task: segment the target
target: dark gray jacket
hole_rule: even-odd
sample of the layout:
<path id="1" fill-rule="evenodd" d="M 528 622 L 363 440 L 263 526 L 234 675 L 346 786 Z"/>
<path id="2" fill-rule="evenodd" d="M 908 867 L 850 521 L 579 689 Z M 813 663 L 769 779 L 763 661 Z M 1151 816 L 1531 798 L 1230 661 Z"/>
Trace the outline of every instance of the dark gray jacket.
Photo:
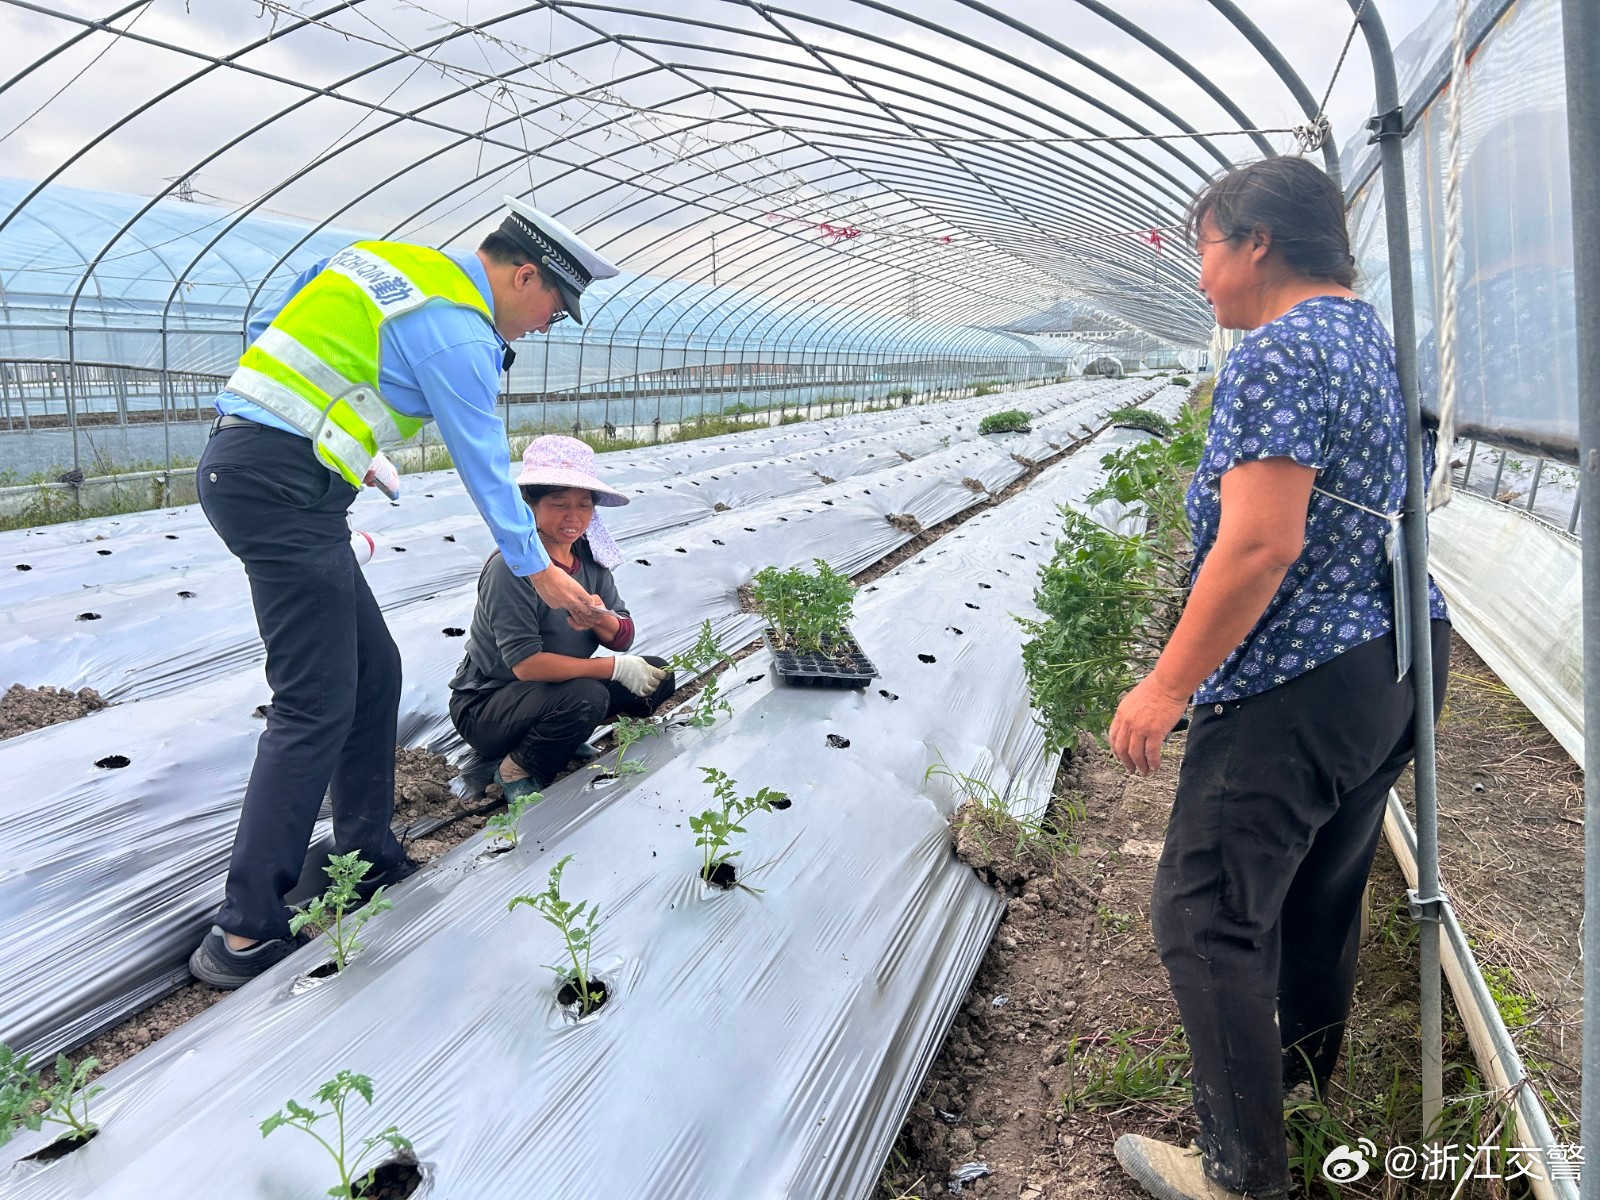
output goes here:
<path id="1" fill-rule="evenodd" d="M 590 658 L 603 643 L 593 631 L 575 631 L 568 625 L 565 610 L 551 610 L 526 579 L 514 575 L 498 551 L 486 562 L 479 579 L 477 600 L 469 631 L 465 657 L 449 686 L 455 691 L 486 691 L 517 681 L 512 667 L 540 651 L 580 658 Z M 574 546 L 575 578 L 589 593 L 599 595 L 609 610 L 626 617 L 628 611 L 617 593 L 611 571 L 594 562 L 585 540 L 581 539 Z M 605 648 L 621 652 L 632 642 L 632 620 L 624 621 L 617 644 L 607 644 Z"/>

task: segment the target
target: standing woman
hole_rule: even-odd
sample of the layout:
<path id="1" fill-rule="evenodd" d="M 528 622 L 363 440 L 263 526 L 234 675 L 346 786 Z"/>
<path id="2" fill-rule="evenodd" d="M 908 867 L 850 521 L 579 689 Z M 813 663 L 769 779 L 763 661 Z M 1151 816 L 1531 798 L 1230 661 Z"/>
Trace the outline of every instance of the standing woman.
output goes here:
<path id="1" fill-rule="evenodd" d="M 1147 776 L 1159 766 L 1161 744 L 1193 697 L 1195 709 L 1152 899 L 1152 927 L 1190 1043 L 1199 1153 L 1131 1134 L 1117 1139 L 1117 1159 L 1138 1182 L 1161 1200 L 1282 1197 L 1290 1191 L 1283 1118 L 1284 1090 L 1303 1080 L 1325 1089 L 1333 1071 L 1354 987 L 1362 898 L 1390 787 L 1413 755 L 1413 681 L 1398 677 L 1395 587 L 1385 542 L 1407 501 L 1405 413 L 1390 336 L 1372 306 L 1357 297 L 1341 193 L 1323 173 L 1303 159 L 1282 156 L 1236 169 L 1212 182 L 1192 201 L 1186 228 L 1202 259 L 1199 285 L 1224 328 L 1250 330 L 1218 374 L 1205 450 L 1187 497 L 1196 569 L 1185 612 L 1152 672 L 1123 698 L 1110 728 L 1111 749 L 1126 769 Z M 1436 714 L 1442 702 L 1450 635 L 1444 601 L 1430 580 Z"/>

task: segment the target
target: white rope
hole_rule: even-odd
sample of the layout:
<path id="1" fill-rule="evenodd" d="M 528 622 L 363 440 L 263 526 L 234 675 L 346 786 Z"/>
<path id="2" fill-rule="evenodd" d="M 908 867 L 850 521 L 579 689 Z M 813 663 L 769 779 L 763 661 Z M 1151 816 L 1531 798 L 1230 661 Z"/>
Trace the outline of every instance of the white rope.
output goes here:
<path id="1" fill-rule="evenodd" d="M 1439 426 L 1434 470 L 1428 493 L 1429 511 L 1448 503 L 1452 495 L 1451 459 L 1455 437 L 1457 312 L 1457 265 L 1462 243 L 1460 180 L 1462 164 L 1461 137 L 1466 84 L 1466 26 L 1469 0 L 1457 0 L 1453 37 L 1446 133 L 1447 172 L 1444 195 L 1445 245 L 1441 273 L 1442 298 L 1438 343 L 1439 365 Z"/>

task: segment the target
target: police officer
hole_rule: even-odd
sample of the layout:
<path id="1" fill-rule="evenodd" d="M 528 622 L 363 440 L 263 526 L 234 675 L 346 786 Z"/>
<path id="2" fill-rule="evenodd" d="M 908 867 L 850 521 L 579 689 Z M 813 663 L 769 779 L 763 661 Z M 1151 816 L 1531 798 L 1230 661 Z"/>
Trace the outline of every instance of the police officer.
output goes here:
<path id="1" fill-rule="evenodd" d="M 501 371 L 511 365 L 510 341 L 569 317 L 580 322 L 580 298 L 589 283 L 618 271 L 566 227 L 524 202 L 508 197 L 509 213 L 472 256 L 396 242 L 358 242 L 303 272 L 274 307 L 250 320 L 251 343 L 215 404 L 219 414 L 196 471 L 200 503 L 210 523 L 247 571 L 272 694 L 232 849 L 224 905 L 189 963 L 194 976 L 218 988 L 237 988 L 293 951 L 284 899 L 300 875 L 323 795 L 331 796 L 336 854 L 358 851 L 371 867 L 362 892 L 399 881 L 416 870 L 391 829 L 401 660 L 352 550 L 346 513 L 363 483 L 398 484 L 381 453 L 433 421 L 506 562 L 551 608 L 564 608 L 580 629 L 604 619 L 582 586 L 549 559 L 511 477 L 506 432 L 495 410 Z"/>

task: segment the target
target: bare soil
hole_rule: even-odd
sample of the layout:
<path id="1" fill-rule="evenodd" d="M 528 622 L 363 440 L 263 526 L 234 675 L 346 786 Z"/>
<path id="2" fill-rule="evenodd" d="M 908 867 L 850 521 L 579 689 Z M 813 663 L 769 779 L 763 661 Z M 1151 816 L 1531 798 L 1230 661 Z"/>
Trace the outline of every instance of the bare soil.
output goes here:
<path id="1" fill-rule="evenodd" d="M 75 691 L 47 686 L 29 688 L 13 683 L 0 698 L 0 740 L 62 722 L 73 720 L 106 707 L 107 703 L 94 689 L 84 688 Z"/>
<path id="2" fill-rule="evenodd" d="M 1447 702 L 1438 727 L 1441 878 L 1500 1001 L 1503 1016 L 1558 1128 L 1565 1121 L 1576 1141 L 1581 1061 L 1582 979 L 1580 927 L 1583 915 L 1584 811 L 1582 769 L 1457 634 L 1453 639 Z M 1398 788 L 1413 812 L 1410 773 Z"/>
<path id="3" fill-rule="evenodd" d="M 1010 898 L 1005 916 L 885 1167 L 877 1200 L 925 1200 L 950 1194 L 953 1173 L 980 1162 L 991 1174 L 962 1184 L 962 1195 L 1024 1200 L 1136 1200 L 1144 1196 L 1116 1163 L 1111 1147 L 1119 1133 L 1139 1133 L 1186 1145 L 1198 1130 L 1187 1092 L 1187 1046 L 1150 930 L 1150 894 L 1184 742 L 1178 735 L 1154 779 L 1131 779 L 1097 746 L 1061 768 L 1049 820 L 1078 851 L 1011 855 L 1014 841 L 960 815 L 952 831 L 959 856 Z M 1443 877 L 1487 969 L 1510 970 L 1495 990 L 1555 1121 L 1576 1120 L 1582 985 L 1577 933 L 1582 911 L 1582 772 L 1461 640 L 1455 638 L 1448 703 L 1437 731 Z M 1368 922 L 1344 1054 L 1329 1095 L 1294 1106 L 1290 1121 L 1291 1169 L 1306 1197 L 1446 1197 L 1451 1184 L 1374 1176 L 1335 1189 L 1316 1174 L 1327 1151 L 1366 1135 L 1382 1148 L 1420 1145 L 1418 935 L 1405 907 L 1405 880 L 1385 844 L 1374 861 Z M 1460 1021 L 1445 990 L 1446 1141 L 1489 1142 L 1500 1113 L 1485 1097 Z M 1523 1197 L 1527 1187 L 1473 1179 L 1461 1197 Z"/>

